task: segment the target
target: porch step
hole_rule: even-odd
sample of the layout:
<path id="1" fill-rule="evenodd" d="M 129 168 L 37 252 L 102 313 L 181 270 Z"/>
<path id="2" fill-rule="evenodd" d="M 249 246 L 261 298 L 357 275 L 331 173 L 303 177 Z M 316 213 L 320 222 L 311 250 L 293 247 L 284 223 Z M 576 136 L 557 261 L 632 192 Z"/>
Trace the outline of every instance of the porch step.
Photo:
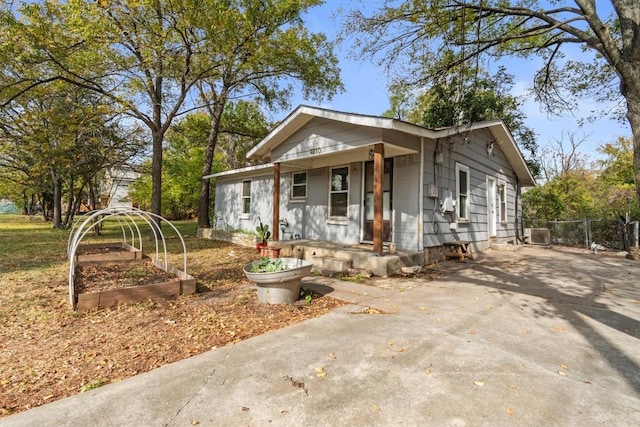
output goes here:
<path id="1" fill-rule="evenodd" d="M 314 270 L 326 271 L 341 272 L 345 272 L 349 270 L 352 266 L 352 261 L 347 259 L 340 258 L 328 256 L 312 256 L 308 258 L 314 264 Z"/>

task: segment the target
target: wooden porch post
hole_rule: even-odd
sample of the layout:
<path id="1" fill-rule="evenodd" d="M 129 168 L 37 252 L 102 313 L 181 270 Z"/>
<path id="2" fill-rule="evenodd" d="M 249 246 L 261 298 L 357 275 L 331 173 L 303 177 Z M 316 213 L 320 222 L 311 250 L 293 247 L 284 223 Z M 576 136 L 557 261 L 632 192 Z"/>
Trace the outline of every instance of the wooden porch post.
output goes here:
<path id="1" fill-rule="evenodd" d="M 276 162 L 274 165 L 273 193 L 273 209 L 272 232 L 272 237 L 274 241 L 279 241 L 279 214 L 280 192 L 280 163 Z"/>
<path id="2" fill-rule="evenodd" d="M 374 162 L 373 166 L 374 184 L 374 207 L 373 230 L 373 251 L 381 255 L 383 252 L 383 186 L 384 164 L 384 146 L 381 142 L 374 145 Z"/>

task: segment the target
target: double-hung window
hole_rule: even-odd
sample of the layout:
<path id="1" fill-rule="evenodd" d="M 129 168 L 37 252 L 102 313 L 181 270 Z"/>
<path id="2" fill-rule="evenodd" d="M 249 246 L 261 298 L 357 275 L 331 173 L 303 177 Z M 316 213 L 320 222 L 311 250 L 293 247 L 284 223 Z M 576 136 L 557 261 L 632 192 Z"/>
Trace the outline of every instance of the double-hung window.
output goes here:
<path id="1" fill-rule="evenodd" d="M 465 221 L 469 221 L 469 207 L 470 185 L 470 175 L 469 168 L 463 164 L 456 163 L 456 179 L 457 199 L 457 203 L 456 210 L 457 208 L 458 219 Z"/>
<path id="2" fill-rule="evenodd" d="M 329 217 L 336 218 L 347 218 L 348 196 L 349 168 L 346 165 L 345 167 L 331 168 L 330 177 L 329 211 Z"/>
<path id="3" fill-rule="evenodd" d="M 499 202 L 499 206 L 500 222 L 504 223 L 507 222 L 507 199 L 506 184 L 501 182 L 498 186 Z"/>
<path id="4" fill-rule="evenodd" d="M 307 197 L 307 172 L 292 173 L 292 182 L 291 199 L 303 199 Z"/>
<path id="5" fill-rule="evenodd" d="M 242 214 L 246 215 L 250 214 L 251 208 L 251 180 L 243 180 L 242 183 L 242 196 L 241 194 L 242 202 Z"/>

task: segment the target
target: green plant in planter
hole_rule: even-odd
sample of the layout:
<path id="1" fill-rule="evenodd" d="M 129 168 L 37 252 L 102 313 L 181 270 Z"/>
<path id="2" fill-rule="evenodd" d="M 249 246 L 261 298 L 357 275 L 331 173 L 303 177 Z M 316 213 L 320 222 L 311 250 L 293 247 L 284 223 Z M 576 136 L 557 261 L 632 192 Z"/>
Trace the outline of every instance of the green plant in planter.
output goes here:
<path id="1" fill-rule="evenodd" d="M 255 263 L 252 268 L 250 272 L 257 273 L 277 272 L 285 270 L 285 266 L 280 258 L 273 258 L 265 257 L 260 259 L 260 261 Z"/>
<path id="2" fill-rule="evenodd" d="M 259 224 L 256 228 L 256 232 L 258 236 L 258 238 L 263 245 L 266 245 L 268 240 L 271 236 L 271 232 L 269 231 L 269 227 L 267 224 L 263 224 L 259 216 Z"/>

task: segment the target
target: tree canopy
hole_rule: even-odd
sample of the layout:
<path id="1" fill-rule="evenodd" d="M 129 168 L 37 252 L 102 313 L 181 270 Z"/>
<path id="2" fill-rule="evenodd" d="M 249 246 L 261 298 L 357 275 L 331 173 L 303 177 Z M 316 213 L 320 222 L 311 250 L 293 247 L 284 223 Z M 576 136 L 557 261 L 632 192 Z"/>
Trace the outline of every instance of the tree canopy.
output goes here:
<path id="1" fill-rule="evenodd" d="M 411 96 L 413 92 L 403 85 L 398 85 L 392 88 L 391 100 L 391 109 L 385 115 L 402 119 L 431 128 L 449 127 L 460 124 L 488 120 L 503 120 L 524 154 L 525 159 L 534 177 L 539 177 L 540 171 L 538 156 L 538 147 L 534 131 L 523 123 L 526 117 L 520 110 L 521 101 L 509 94 L 513 84 L 512 76 L 506 73 L 502 67 L 493 77 L 484 72 L 474 81 L 455 75 L 437 82 L 430 87 L 419 91 L 417 95 Z"/>
<path id="2" fill-rule="evenodd" d="M 612 0 L 608 3 L 583 0 L 542 2 L 533 0 L 506 1 L 502 0 L 433 0 L 424 2 L 408 1 L 388 2 L 377 12 L 368 17 L 360 10 L 352 10 L 347 19 L 346 33 L 358 35 L 355 48 L 358 55 L 370 55 L 397 73 L 398 81 L 426 86 L 447 75 L 460 74 L 461 70 L 478 68 L 485 58 L 522 57 L 537 56 L 543 61 L 533 81 L 533 91 L 537 100 L 550 112 L 559 114 L 572 109 L 581 97 L 618 102 L 631 126 L 633 136 L 636 200 L 640 199 L 640 2 L 629 0 Z M 575 46 L 583 50 L 582 55 L 568 55 Z"/>
<path id="3" fill-rule="evenodd" d="M 146 128 L 152 146 L 151 177 L 151 212 L 161 213 L 161 201 L 164 137 L 174 119 L 194 109 L 205 109 L 213 119 L 203 154 L 202 176 L 210 172 L 222 114 L 228 100 L 247 97 L 278 107 L 287 106 L 294 83 L 300 86 L 306 96 L 319 100 L 329 98 L 341 88 L 337 60 L 332 52 L 333 46 L 322 33 L 309 33 L 300 17 L 321 0 L 186 0 L 178 2 L 161 0 L 129 0 L 89 2 L 82 0 L 28 2 L 16 6 L 11 2 L 2 2 L 0 13 L 0 108 L 10 108 L 23 97 L 42 91 L 57 82 L 64 82 L 98 94 L 116 106 L 118 111 L 139 122 Z M 201 216 L 208 218 L 209 184 L 204 180 L 201 185 Z M 204 219 L 202 226 L 208 226 L 208 219 Z"/>

